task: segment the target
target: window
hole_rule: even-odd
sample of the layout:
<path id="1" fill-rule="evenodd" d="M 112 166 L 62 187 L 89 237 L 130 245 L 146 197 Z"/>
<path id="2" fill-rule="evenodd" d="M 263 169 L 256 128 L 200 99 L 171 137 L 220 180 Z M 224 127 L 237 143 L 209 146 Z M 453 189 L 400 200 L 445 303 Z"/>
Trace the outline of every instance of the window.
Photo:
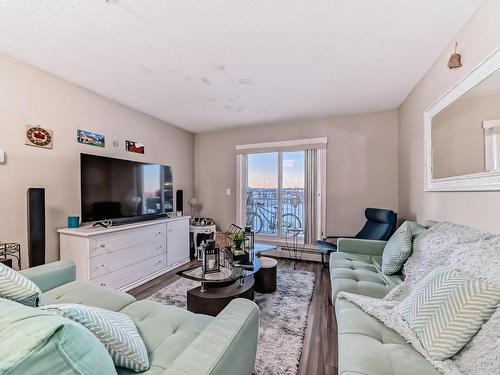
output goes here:
<path id="1" fill-rule="evenodd" d="M 238 155 L 237 163 L 238 169 L 237 173 L 238 183 L 237 222 L 240 226 L 250 225 L 258 237 L 279 240 L 285 238 L 289 229 L 294 228 L 299 228 L 303 230 L 300 235 L 308 243 L 314 243 L 321 235 L 323 231 L 324 219 L 323 211 L 324 201 L 324 165 L 325 161 L 324 148 L 318 154 L 315 145 L 311 146 L 304 145 L 297 150 L 296 147 L 282 147 L 282 141 L 270 144 L 236 146 L 242 148 L 245 152 Z"/>
<path id="2" fill-rule="evenodd" d="M 251 225 L 255 233 L 269 236 L 284 237 L 288 228 L 303 228 L 304 218 L 304 151 L 295 151 L 291 152 L 282 152 L 247 154 L 246 214 L 246 225 Z"/>

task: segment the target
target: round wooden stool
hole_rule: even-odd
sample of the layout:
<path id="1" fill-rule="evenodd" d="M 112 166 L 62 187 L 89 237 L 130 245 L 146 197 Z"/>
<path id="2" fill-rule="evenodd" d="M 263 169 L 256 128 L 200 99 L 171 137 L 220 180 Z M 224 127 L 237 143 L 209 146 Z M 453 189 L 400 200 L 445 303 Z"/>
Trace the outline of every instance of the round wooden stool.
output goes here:
<path id="1" fill-rule="evenodd" d="M 272 293 L 276 291 L 277 287 L 277 266 L 278 262 L 274 259 L 266 257 L 260 257 L 259 259 L 261 266 L 260 270 L 254 275 L 255 282 L 254 287 L 255 291 L 259 293 Z"/>

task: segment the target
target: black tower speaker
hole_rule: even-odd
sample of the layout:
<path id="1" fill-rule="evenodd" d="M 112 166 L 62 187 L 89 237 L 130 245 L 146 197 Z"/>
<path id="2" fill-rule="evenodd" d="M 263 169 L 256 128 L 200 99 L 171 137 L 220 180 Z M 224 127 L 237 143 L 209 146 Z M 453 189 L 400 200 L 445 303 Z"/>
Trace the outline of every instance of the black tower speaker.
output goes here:
<path id="1" fill-rule="evenodd" d="M 28 248 L 29 266 L 32 267 L 45 264 L 45 246 L 46 242 L 45 223 L 45 189 L 41 188 L 29 188 L 27 194 L 28 221 L 27 225 L 28 229 Z"/>
<path id="2" fill-rule="evenodd" d="M 183 212 L 183 190 L 177 190 L 176 193 L 176 211 L 180 211 Z"/>

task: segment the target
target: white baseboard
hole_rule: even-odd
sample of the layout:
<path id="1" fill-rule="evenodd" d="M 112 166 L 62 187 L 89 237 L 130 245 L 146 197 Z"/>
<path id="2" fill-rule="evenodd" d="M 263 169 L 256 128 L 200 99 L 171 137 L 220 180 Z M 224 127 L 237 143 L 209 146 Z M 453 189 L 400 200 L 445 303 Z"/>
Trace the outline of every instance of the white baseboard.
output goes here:
<path id="1" fill-rule="evenodd" d="M 313 250 L 305 249 L 303 253 L 302 258 L 304 260 L 310 261 L 321 262 L 321 254 L 318 250 Z M 289 251 L 278 246 L 278 250 L 266 252 L 261 254 L 262 256 L 266 256 L 266 254 L 280 258 L 285 258 L 290 259 L 290 255 Z"/>

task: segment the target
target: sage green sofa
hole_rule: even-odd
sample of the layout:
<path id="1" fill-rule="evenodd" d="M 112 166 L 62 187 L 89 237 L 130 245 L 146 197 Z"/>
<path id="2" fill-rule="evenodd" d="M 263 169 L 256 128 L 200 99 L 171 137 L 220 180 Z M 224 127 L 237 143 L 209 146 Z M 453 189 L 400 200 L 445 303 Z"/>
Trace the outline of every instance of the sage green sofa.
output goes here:
<path id="1" fill-rule="evenodd" d="M 129 316 L 135 323 L 148 351 L 151 367 L 143 374 L 154 375 L 160 374 L 169 375 L 220 375 L 235 374 L 248 375 L 253 373 L 256 352 L 259 321 L 259 309 L 253 302 L 243 299 L 233 300 L 216 318 L 192 313 L 186 310 L 145 300 L 138 301 L 131 295 L 110 289 L 96 286 L 89 283 L 75 281 L 75 263 L 61 261 L 25 270 L 21 273 L 37 284 L 44 293 L 42 298 L 43 304 L 62 303 L 78 303 L 120 312 Z M 23 360 L 23 368 L 37 368 L 41 363 L 30 364 Z M 117 374 L 131 374 L 135 372 L 121 368 L 116 368 Z M 44 360 L 44 369 L 50 372 L 50 356 Z M 21 374 L 15 368 L 8 371 L 9 374 Z"/>
<path id="2" fill-rule="evenodd" d="M 390 290 L 403 281 L 403 275 L 395 275 L 387 276 L 381 270 L 381 260 L 386 241 L 363 240 L 353 239 L 338 239 L 338 251 L 331 254 L 329 264 L 332 289 L 332 300 L 334 304 L 338 330 L 338 355 L 339 375 L 439 375 L 438 371 L 419 353 L 400 335 L 387 327 L 380 321 L 366 313 L 354 304 L 344 299 L 337 299 L 337 295 L 341 291 L 364 295 L 376 298 L 383 298 Z"/>

